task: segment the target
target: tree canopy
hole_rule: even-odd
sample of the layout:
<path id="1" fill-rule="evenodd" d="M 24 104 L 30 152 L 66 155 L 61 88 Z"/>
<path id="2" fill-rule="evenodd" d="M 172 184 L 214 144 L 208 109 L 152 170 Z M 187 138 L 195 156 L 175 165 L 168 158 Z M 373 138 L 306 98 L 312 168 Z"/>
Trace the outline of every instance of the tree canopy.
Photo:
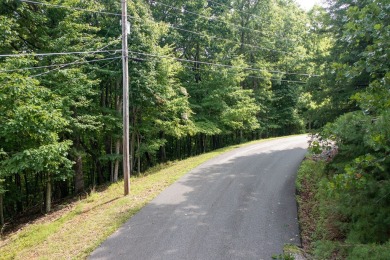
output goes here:
<path id="1" fill-rule="evenodd" d="M 389 227 L 387 217 L 379 217 L 367 224 L 359 221 L 375 213 L 367 206 L 380 199 L 382 205 L 376 212 L 382 216 L 388 215 L 388 192 L 390 108 L 389 75 L 389 6 L 386 0 L 369 1 L 329 0 L 327 9 L 317 6 L 306 13 L 293 0 L 236 0 L 146 1 L 136 0 L 128 3 L 128 18 L 130 22 L 129 47 L 129 92 L 131 173 L 137 174 L 158 163 L 187 157 L 231 144 L 265 137 L 301 133 L 324 128 L 323 135 L 339 142 L 339 154 L 329 166 L 332 177 L 331 184 L 340 189 L 345 203 L 342 214 L 359 224 L 348 227 L 350 237 L 357 241 L 379 243 L 387 241 L 387 228 L 382 232 L 374 230 L 379 225 Z M 50 212 L 51 200 L 60 200 L 107 182 L 115 182 L 123 175 L 121 163 L 122 121 L 122 92 L 120 2 L 109 0 L 16 1 L 5 0 L 0 3 L 0 199 L 1 222 L 27 210 L 44 208 Z M 357 205 L 367 210 L 355 212 L 350 205 Z M 355 188 L 362 192 L 352 195 Z"/>

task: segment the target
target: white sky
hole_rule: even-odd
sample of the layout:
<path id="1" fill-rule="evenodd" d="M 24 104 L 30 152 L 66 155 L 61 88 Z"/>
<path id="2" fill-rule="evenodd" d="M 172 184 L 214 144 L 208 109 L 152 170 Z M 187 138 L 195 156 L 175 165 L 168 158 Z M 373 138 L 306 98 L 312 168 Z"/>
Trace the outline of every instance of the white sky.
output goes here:
<path id="1" fill-rule="evenodd" d="M 299 3 L 297 4 L 300 4 L 302 8 L 306 10 L 310 10 L 314 5 L 315 4 L 320 4 L 320 0 L 295 0 Z"/>

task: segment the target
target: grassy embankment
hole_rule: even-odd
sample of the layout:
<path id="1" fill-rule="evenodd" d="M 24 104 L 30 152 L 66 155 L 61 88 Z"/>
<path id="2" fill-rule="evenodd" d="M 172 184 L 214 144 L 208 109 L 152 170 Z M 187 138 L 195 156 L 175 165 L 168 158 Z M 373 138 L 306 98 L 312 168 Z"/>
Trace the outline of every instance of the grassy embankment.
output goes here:
<path id="1" fill-rule="evenodd" d="M 131 192 L 129 196 L 123 197 L 123 181 L 106 187 L 101 191 L 90 194 L 86 198 L 70 204 L 63 205 L 62 209 L 45 216 L 31 224 L 25 226 L 18 231 L 0 240 L 0 259 L 82 259 L 86 257 L 103 241 L 133 215 L 163 190 L 189 171 L 204 162 L 218 155 L 238 147 L 264 141 L 260 140 L 240 145 L 236 145 L 179 161 L 168 163 L 154 168 L 140 176 L 131 178 Z"/>
<path id="2" fill-rule="evenodd" d="M 353 260 L 364 259 L 372 259 L 381 260 L 390 259 L 390 243 L 380 245 L 376 244 L 358 244 L 348 240 L 343 229 L 343 223 L 350 222 L 354 220 L 346 219 L 341 214 L 335 214 L 335 209 L 340 206 L 337 201 L 337 196 L 332 195 L 332 189 L 329 188 L 330 179 L 326 176 L 326 163 L 323 161 L 314 161 L 307 157 L 301 164 L 296 181 L 296 185 L 298 193 L 297 199 L 299 206 L 298 212 L 301 230 L 301 237 L 304 251 L 306 252 L 308 259 L 349 259 Z"/>

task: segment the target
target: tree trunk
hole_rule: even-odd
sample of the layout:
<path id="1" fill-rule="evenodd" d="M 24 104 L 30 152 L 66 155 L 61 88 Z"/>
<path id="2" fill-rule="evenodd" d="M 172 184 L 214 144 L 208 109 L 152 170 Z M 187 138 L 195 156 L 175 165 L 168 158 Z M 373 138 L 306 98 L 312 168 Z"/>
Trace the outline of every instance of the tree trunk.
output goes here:
<path id="1" fill-rule="evenodd" d="M 24 174 L 25 189 L 26 193 L 25 200 L 25 206 L 28 207 L 29 207 L 30 190 L 29 187 L 28 182 L 27 173 Z"/>
<path id="2" fill-rule="evenodd" d="M 16 174 L 15 177 L 15 184 L 17 188 L 21 195 L 22 193 L 23 195 L 22 190 L 21 179 L 20 174 Z M 22 212 L 23 210 L 23 204 L 21 200 L 19 198 L 16 202 L 17 213 L 18 212 Z"/>
<path id="3" fill-rule="evenodd" d="M 118 180 L 119 164 L 120 160 L 118 159 L 115 160 L 114 173 L 113 178 L 113 182 L 117 182 Z M 116 142 L 115 149 L 115 151 L 116 155 L 120 154 L 120 150 L 121 142 L 119 138 Z"/>
<path id="4" fill-rule="evenodd" d="M 138 132 L 137 137 L 137 169 L 138 175 L 140 175 L 141 169 L 141 161 L 140 146 L 140 135 Z"/>
<path id="5" fill-rule="evenodd" d="M 98 184 L 100 185 L 104 183 L 105 181 L 103 170 L 102 164 L 100 162 L 97 157 L 95 158 L 96 162 L 98 175 Z"/>
<path id="6" fill-rule="evenodd" d="M 83 172 L 82 157 L 81 155 L 77 155 L 75 159 L 75 167 L 74 165 L 75 171 L 75 193 L 77 194 L 83 191 L 84 191 L 84 179 Z"/>
<path id="7" fill-rule="evenodd" d="M 166 151 L 165 144 L 161 146 L 160 147 L 160 152 L 159 150 L 160 157 L 160 161 L 162 162 L 166 162 Z M 164 133 L 162 130 L 160 133 L 160 139 L 164 139 L 165 137 Z"/>
<path id="8" fill-rule="evenodd" d="M 180 161 L 183 157 L 182 154 L 182 152 L 181 139 L 177 139 L 177 144 L 179 156 Z"/>
<path id="9" fill-rule="evenodd" d="M 69 182 L 68 180 L 64 180 L 59 182 L 60 198 L 64 198 L 68 196 L 69 194 Z"/>
<path id="10" fill-rule="evenodd" d="M 205 134 L 201 134 L 201 137 L 202 141 L 201 139 L 202 145 L 202 153 L 206 153 L 206 135 Z"/>
<path id="11" fill-rule="evenodd" d="M 96 161 L 93 161 L 93 167 L 91 167 L 92 175 L 91 173 L 92 177 L 92 190 L 94 191 L 96 187 L 96 172 L 97 170 Z"/>
<path id="12" fill-rule="evenodd" d="M 132 175 L 134 168 L 134 161 L 135 143 L 135 130 L 133 130 L 130 134 L 129 153 L 129 168 L 130 176 Z M 134 107 L 132 110 L 133 111 L 133 115 L 132 120 L 130 118 L 130 125 L 133 126 L 133 129 L 136 129 L 137 119 L 137 111 Z"/>
<path id="13" fill-rule="evenodd" d="M 135 166 L 134 163 L 135 146 L 135 133 L 131 133 L 130 142 L 130 146 L 129 148 L 130 152 L 129 157 L 129 161 L 130 169 L 129 167 L 130 175 L 133 173 L 134 167 Z"/>
<path id="14" fill-rule="evenodd" d="M 110 172 L 110 182 L 113 183 L 114 181 L 113 182 L 114 176 L 114 163 L 111 159 L 109 162 Z M 112 156 L 113 152 L 113 144 L 112 135 L 110 138 L 110 153 Z"/>
<path id="15" fill-rule="evenodd" d="M 75 189 L 75 193 L 77 194 L 83 191 L 84 191 L 84 183 L 83 166 L 82 157 L 80 153 L 81 147 L 81 142 L 80 137 L 76 137 L 75 144 L 75 148 L 76 150 L 75 155 L 75 159 L 74 157 L 75 163 L 74 167 L 75 175 L 74 181 Z"/>
<path id="16" fill-rule="evenodd" d="M 200 68 L 200 63 L 196 62 L 194 63 L 195 71 L 195 82 L 198 83 L 201 81 Z M 200 61 L 200 48 L 199 41 L 196 45 L 196 52 L 195 61 Z"/>
<path id="17" fill-rule="evenodd" d="M 4 219 L 3 206 L 3 194 L 0 193 L 0 228 L 4 225 L 5 221 Z"/>
<path id="18" fill-rule="evenodd" d="M 191 136 L 188 136 L 187 138 L 188 152 L 188 157 L 192 156 L 192 141 Z"/>
<path id="19" fill-rule="evenodd" d="M 115 161 L 114 171 L 113 182 L 117 182 L 118 181 L 119 165 L 120 161 L 121 160 L 117 159 Z M 116 98 L 116 112 L 117 110 L 120 115 L 122 114 L 122 101 L 120 95 L 117 95 Z M 121 138 L 116 139 L 115 150 L 116 155 L 118 155 L 120 154 L 121 142 Z M 117 80 L 116 83 L 116 92 L 118 92 L 120 88 L 120 80 Z"/>
<path id="20" fill-rule="evenodd" d="M 45 201 L 46 207 L 45 212 L 48 213 L 51 211 L 51 195 L 52 189 L 51 180 L 51 176 L 49 172 L 47 181 L 46 186 L 46 197 Z"/>
<path id="21" fill-rule="evenodd" d="M 145 152 L 145 156 L 149 167 L 152 167 L 153 166 L 153 162 L 149 153 L 147 152 Z"/>

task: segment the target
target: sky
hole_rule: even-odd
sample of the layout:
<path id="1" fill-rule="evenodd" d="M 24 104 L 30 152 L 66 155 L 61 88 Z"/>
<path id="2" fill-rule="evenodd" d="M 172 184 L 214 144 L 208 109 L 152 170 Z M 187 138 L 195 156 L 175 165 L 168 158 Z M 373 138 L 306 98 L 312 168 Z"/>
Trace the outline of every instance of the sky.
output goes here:
<path id="1" fill-rule="evenodd" d="M 314 5 L 315 4 L 320 4 L 320 0 L 296 0 L 302 7 L 302 8 L 306 10 L 310 10 Z"/>

